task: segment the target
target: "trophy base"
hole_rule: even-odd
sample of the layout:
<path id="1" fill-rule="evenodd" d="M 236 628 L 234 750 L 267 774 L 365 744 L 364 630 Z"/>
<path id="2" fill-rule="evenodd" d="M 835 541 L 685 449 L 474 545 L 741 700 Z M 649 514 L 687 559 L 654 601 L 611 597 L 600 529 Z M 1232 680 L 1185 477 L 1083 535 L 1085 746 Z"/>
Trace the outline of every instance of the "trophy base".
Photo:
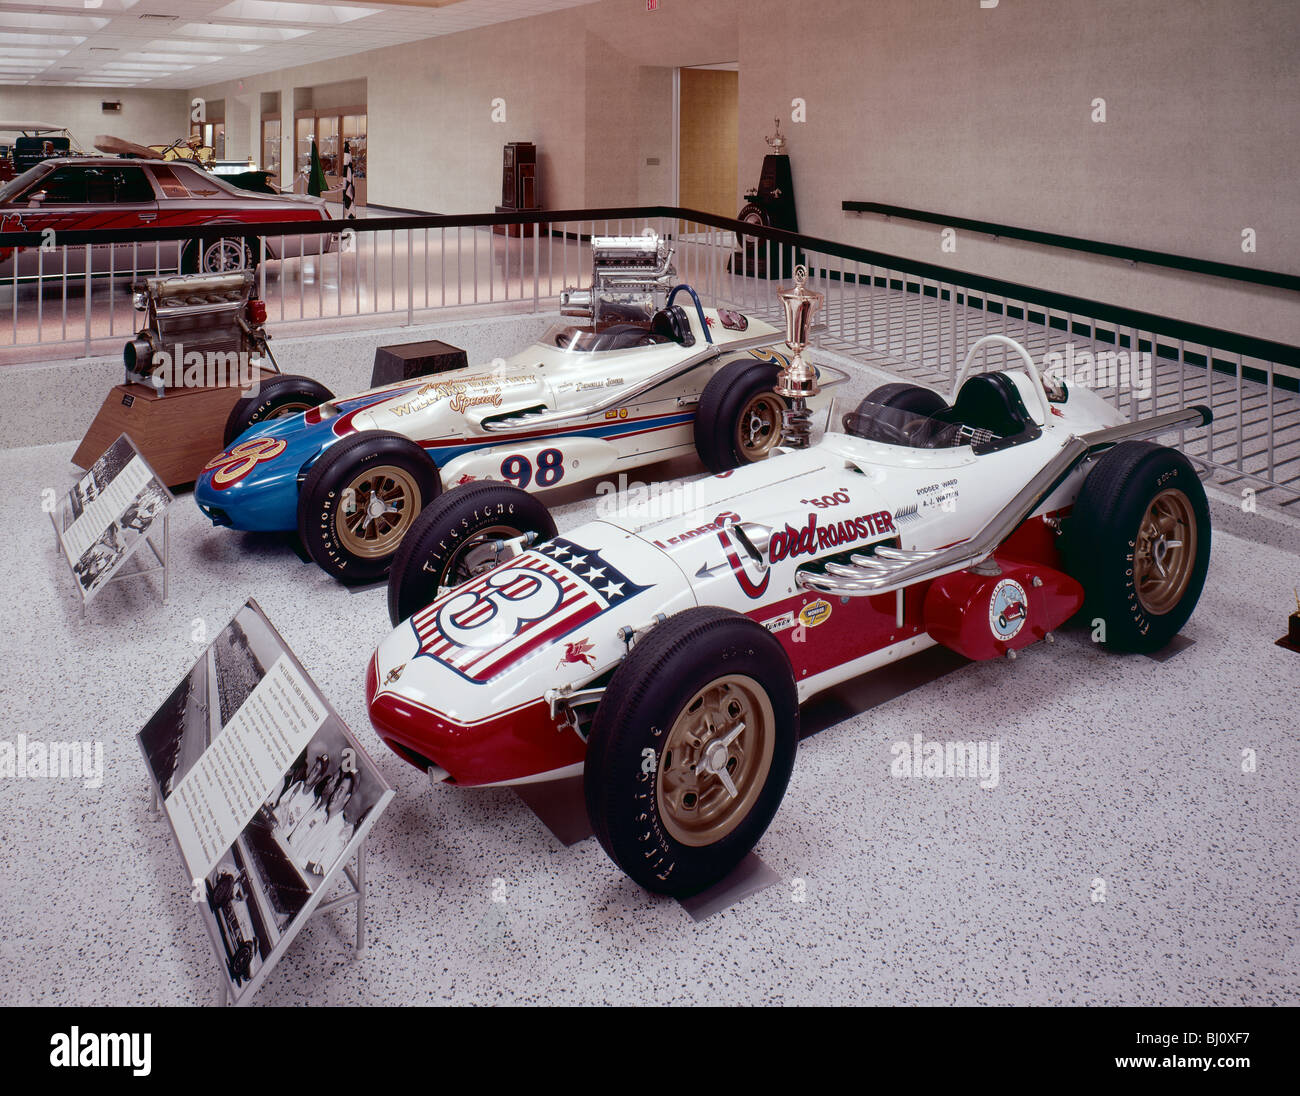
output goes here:
<path id="1" fill-rule="evenodd" d="M 1290 614 L 1288 621 L 1288 635 L 1275 641 L 1276 645 L 1300 654 L 1300 612 Z"/>
<path id="2" fill-rule="evenodd" d="M 792 278 L 795 267 L 805 262 L 803 253 L 789 245 L 767 246 L 767 241 L 751 240 L 745 240 L 743 248 L 734 250 L 727 264 L 727 272 L 767 280 L 782 280 Z M 767 261 L 770 249 L 771 261 Z"/>

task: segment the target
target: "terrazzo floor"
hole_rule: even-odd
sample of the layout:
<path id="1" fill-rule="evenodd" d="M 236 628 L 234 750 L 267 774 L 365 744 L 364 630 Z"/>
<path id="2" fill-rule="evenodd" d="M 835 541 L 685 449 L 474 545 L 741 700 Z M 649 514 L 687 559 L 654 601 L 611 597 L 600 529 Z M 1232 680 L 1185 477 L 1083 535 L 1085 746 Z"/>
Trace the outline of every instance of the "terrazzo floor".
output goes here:
<path id="1" fill-rule="evenodd" d="M 311 920 L 256 998 L 260 1004 L 609 1003 L 805 1004 L 1294 1004 L 1300 996 L 1300 833 L 1295 654 L 1276 647 L 1300 572 L 1296 555 L 1251 532 L 1255 514 L 1216 532 L 1207 591 L 1183 634 L 1195 642 L 1165 663 L 1105 653 L 1077 628 L 1011 662 L 972 664 L 856 715 L 867 681 L 817 702 L 807 721 L 826 728 L 804 740 L 786 799 L 757 852 L 783 881 L 697 924 L 677 902 L 645 894 L 621 875 L 592 838 L 565 848 L 511 790 L 437 790 L 378 741 L 365 716 L 362 675 L 369 652 L 388 630 L 382 587 L 348 593 L 276 538 L 211 529 L 186 494 L 172 508 L 174 578 L 167 606 L 148 577 L 108 588 L 85 621 L 41 506 L 41 490 L 70 486 L 72 442 L 1 451 L 0 568 L 9 591 L 0 666 L 5 740 L 102 741 L 106 779 L 98 790 L 60 780 L 0 779 L 0 1004 L 213 1004 L 217 968 L 165 824 L 149 813 L 148 782 L 133 736 L 205 647 L 249 595 L 255 597 L 398 792 L 370 839 L 367 953 L 354 962 L 346 909 Z M 998 741 L 1000 782 L 891 777 L 891 745 L 913 737 Z M 555 507 L 561 532 L 582 522 L 595 504 L 570 497 Z"/>

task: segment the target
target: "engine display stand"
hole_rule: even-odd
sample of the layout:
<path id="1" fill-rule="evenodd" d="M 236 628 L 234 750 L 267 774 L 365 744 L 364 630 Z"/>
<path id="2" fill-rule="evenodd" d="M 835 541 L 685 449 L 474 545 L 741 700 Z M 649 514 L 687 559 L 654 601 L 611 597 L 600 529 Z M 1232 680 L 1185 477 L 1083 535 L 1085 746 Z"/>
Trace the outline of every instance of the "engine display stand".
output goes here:
<path id="1" fill-rule="evenodd" d="M 119 435 L 128 432 L 141 453 L 168 488 L 195 482 L 206 463 L 224 449 L 224 430 L 229 413 L 245 390 L 233 386 L 174 388 L 162 395 L 146 385 L 124 383 L 113 386 L 72 458 L 74 463 L 85 470 Z M 280 374 L 263 369 L 259 379 L 264 382 Z"/>

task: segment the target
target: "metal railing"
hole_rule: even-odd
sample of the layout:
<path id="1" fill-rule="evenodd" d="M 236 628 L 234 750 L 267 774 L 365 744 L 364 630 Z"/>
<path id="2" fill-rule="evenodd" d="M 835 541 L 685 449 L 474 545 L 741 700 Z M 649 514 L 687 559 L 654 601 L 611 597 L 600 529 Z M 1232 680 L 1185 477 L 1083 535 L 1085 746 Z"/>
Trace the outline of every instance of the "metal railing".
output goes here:
<path id="1" fill-rule="evenodd" d="M 940 389 L 951 386 L 966 347 L 981 335 L 1000 332 L 1024 343 L 1037 362 L 1105 394 L 1130 420 L 1199 403 L 1213 407 L 1215 423 L 1185 438 L 1187 454 L 1217 471 L 1222 484 L 1240 483 L 1285 505 L 1300 501 L 1300 347 L 694 211 L 654 206 L 519 214 L 384 217 L 322 223 L 307 232 L 301 222 L 257 226 L 258 294 L 267 304 L 269 326 L 280 335 L 379 323 L 426 324 L 459 309 L 553 311 L 563 288 L 590 280 L 590 236 L 654 230 L 673 241 L 678 280 L 692 284 L 707 301 L 783 322 L 775 288 L 801 261 L 825 295 L 823 347 Z M 143 274 L 180 267 L 217 229 L 207 228 L 61 233 L 54 247 L 38 233 L 0 233 L 0 248 L 46 246 L 38 261 L 45 281 L 25 280 L 0 264 L 0 318 L 8 309 L 11 322 L 0 321 L 0 358 L 116 352 L 136 327 L 129 283 Z M 984 364 L 998 368 L 1009 363 L 995 350 Z"/>

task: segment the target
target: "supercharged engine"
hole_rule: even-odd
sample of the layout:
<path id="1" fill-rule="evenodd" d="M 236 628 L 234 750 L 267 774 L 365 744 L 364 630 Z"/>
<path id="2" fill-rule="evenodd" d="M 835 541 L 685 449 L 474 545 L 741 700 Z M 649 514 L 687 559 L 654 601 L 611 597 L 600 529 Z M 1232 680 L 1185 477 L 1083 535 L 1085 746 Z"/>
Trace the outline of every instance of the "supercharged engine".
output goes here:
<path id="1" fill-rule="evenodd" d="M 592 236 L 593 280 L 589 289 L 565 288 L 560 297 L 560 313 L 567 317 L 579 317 L 591 320 L 594 326 L 617 322 L 643 322 L 649 320 L 664 304 L 676 273 L 672 260 L 673 249 L 654 232 L 638 236 Z"/>

